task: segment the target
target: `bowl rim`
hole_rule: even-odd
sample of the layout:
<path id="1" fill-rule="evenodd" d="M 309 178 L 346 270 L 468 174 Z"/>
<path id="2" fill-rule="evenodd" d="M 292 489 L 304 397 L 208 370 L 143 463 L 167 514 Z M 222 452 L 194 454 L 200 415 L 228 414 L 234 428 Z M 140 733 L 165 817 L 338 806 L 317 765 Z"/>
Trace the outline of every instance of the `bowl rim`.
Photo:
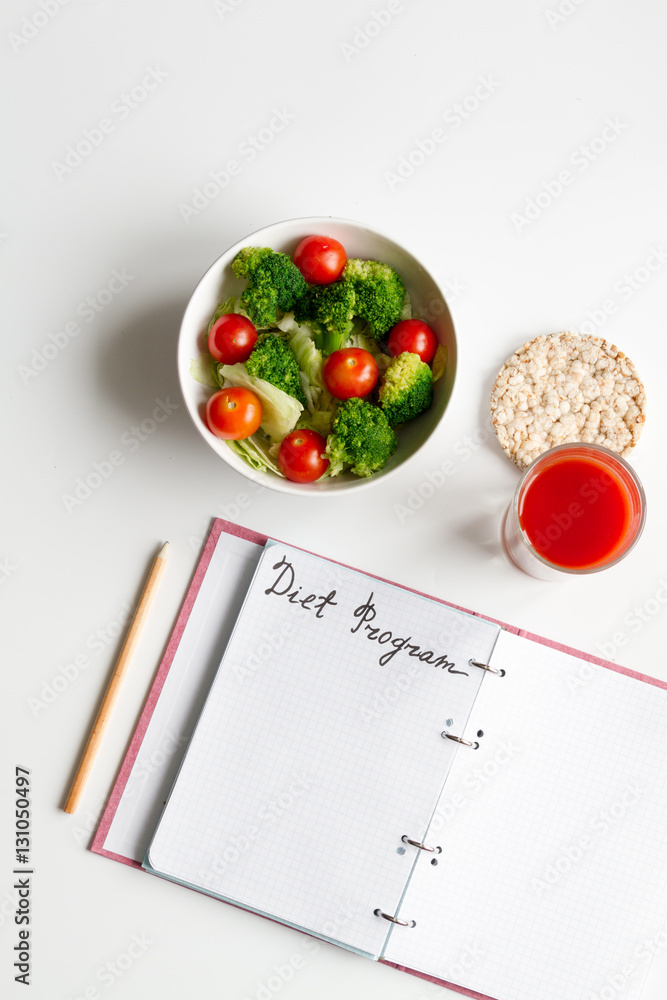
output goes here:
<path id="1" fill-rule="evenodd" d="M 200 417 L 193 412 L 186 388 L 192 379 L 188 365 L 183 360 L 184 328 L 194 301 L 201 286 L 212 272 L 219 268 L 221 260 L 236 252 L 267 231 L 282 226 L 298 226 L 302 224 L 309 228 L 331 224 L 352 227 L 393 245 L 411 258 L 438 291 L 445 308 L 445 314 L 449 319 L 453 340 L 453 358 L 448 357 L 448 366 L 453 362 L 453 377 L 447 401 L 438 422 L 451 404 L 457 382 L 456 375 L 458 364 L 458 340 L 449 304 L 439 283 L 430 271 L 410 248 L 374 226 L 355 220 L 337 216 L 302 216 L 274 221 L 248 233 L 221 252 L 202 274 L 191 292 L 180 323 L 177 345 L 177 372 L 180 391 L 188 414 L 197 431 L 207 445 L 212 446 Z M 361 489 L 368 488 L 392 476 L 414 459 L 432 438 L 430 433 L 415 449 L 392 468 L 367 477 L 356 477 L 343 483 L 335 490 L 318 489 L 318 482 L 299 484 L 272 474 L 270 483 L 268 473 L 255 469 L 246 462 L 244 469 L 237 468 L 224 453 L 215 452 L 232 470 L 259 486 L 289 495 L 332 497 L 356 492 Z"/>

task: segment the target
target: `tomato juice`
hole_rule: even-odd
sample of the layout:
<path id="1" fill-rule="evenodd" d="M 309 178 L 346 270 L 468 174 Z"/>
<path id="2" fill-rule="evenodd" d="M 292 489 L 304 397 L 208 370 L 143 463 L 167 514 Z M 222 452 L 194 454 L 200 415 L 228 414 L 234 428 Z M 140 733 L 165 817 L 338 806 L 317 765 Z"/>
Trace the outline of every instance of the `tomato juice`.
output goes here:
<path id="1" fill-rule="evenodd" d="M 542 575 L 540 569 L 570 572 L 590 572 L 602 569 L 618 560 L 630 549 L 641 533 L 644 519 L 644 497 L 641 485 L 628 464 L 614 453 L 597 445 L 575 444 L 558 446 L 537 459 L 524 475 L 507 518 L 505 538 L 510 555 L 519 566 L 533 575 Z"/>

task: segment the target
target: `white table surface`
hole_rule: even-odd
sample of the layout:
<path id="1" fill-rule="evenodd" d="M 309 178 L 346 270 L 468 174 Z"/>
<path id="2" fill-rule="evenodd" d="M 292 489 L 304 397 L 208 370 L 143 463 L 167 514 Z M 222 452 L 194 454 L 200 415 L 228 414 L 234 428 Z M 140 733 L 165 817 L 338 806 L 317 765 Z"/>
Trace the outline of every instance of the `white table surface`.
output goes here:
<path id="1" fill-rule="evenodd" d="M 2 996 L 60 1000 L 103 997 L 301 998 L 380 995 L 387 1000 L 457 995 L 324 944 L 314 947 L 301 934 L 93 855 L 86 849 L 194 568 L 211 516 L 221 516 L 665 679 L 664 646 L 667 594 L 667 480 L 662 433 L 666 421 L 664 308 L 667 283 L 665 6 L 658 0 L 520 0 L 441 4 L 433 0 L 370 3 L 243 0 L 124 4 L 8 0 L 2 14 L 5 145 L 0 240 L 3 270 L 2 339 L 3 480 L 0 555 L 3 666 L 0 855 L 0 978 Z M 437 276 L 449 299 L 461 349 L 457 386 L 440 433 L 397 475 L 350 498 L 315 500 L 256 491 L 215 457 L 192 425 L 179 396 L 175 366 L 176 331 L 189 294 L 208 265 L 235 240 L 272 221 L 311 215 L 335 215 L 372 224 L 412 249 Z M 649 421 L 632 460 L 646 487 L 650 514 L 641 543 L 622 565 L 606 573 L 550 584 L 534 581 L 507 564 L 499 549 L 498 524 L 518 476 L 488 431 L 488 396 L 497 367 L 525 339 L 562 329 L 581 329 L 613 339 L 637 364 L 649 394 Z M 134 603 L 155 548 L 169 539 L 170 564 L 79 809 L 73 818 L 61 809 L 83 742 L 118 651 L 119 620 Z M 34 866 L 31 993 L 13 982 L 13 773 L 16 765 L 31 769 Z M 123 459 L 86 499 L 75 505 L 63 499 L 115 450 Z M 232 159 L 240 171 L 195 214 L 181 208 Z M 407 516 L 400 511 L 448 458 L 457 472 Z M 391 175 L 436 128 L 446 136 L 404 180 Z M 661 950 L 648 976 L 645 1000 L 665 997 L 667 949 Z M 157 399 L 166 402 L 169 418 L 150 427 Z M 541 194 L 539 215 L 525 222 L 526 202 Z M 253 156 L 248 137 L 262 133 L 264 144 Z M 80 161 L 67 152 L 87 137 Z"/>

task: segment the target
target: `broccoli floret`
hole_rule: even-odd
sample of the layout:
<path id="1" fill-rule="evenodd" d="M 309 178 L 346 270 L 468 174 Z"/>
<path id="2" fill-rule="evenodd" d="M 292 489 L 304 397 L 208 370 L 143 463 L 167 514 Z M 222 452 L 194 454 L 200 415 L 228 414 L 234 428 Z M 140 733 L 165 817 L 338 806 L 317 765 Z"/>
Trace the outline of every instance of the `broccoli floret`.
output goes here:
<path id="1" fill-rule="evenodd" d="M 254 349 L 245 363 L 245 367 L 248 374 L 254 377 L 263 379 L 297 399 L 305 407 L 307 403 L 303 389 L 299 372 L 299 366 L 293 351 L 281 336 L 268 332 L 259 335 Z"/>
<path id="2" fill-rule="evenodd" d="M 349 259 L 343 271 L 343 281 L 352 285 L 355 293 L 355 314 L 366 321 L 371 335 L 378 340 L 385 336 L 400 319 L 405 296 L 405 288 L 402 280 L 396 271 L 388 265 L 377 261 Z"/>
<path id="3" fill-rule="evenodd" d="M 295 318 L 298 323 L 308 322 L 313 330 L 316 347 L 327 355 L 343 346 L 352 328 L 355 305 L 355 293 L 352 284 L 344 282 L 334 282 L 329 284 L 311 287 L 307 292 L 295 305 L 294 312 Z"/>
<path id="4" fill-rule="evenodd" d="M 296 301 L 305 293 L 308 287 L 301 273 L 287 255 L 267 248 L 247 247 L 240 250 L 232 262 L 232 269 L 237 278 L 248 278 L 248 285 L 240 297 L 243 305 L 256 326 L 265 327 L 275 323 L 279 315 L 292 310 Z"/>
<path id="5" fill-rule="evenodd" d="M 419 355 L 409 352 L 404 352 L 393 359 L 385 371 L 379 391 L 379 403 L 389 422 L 392 427 L 415 417 L 431 405 L 433 397 L 433 376 L 429 365 L 421 361 Z"/>
<path id="6" fill-rule="evenodd" d="M 352 398 L 340 404 L 333 422 L 332 432 L 328 437 L 326 451 L 333 468 L 341 468 L 343 464 L 351 466 L 352 472 L 359 476 L 369 476 L 383 467 L 397 447 L 397 439 L 384 414 L 380 408 L 360 398 Z"/>

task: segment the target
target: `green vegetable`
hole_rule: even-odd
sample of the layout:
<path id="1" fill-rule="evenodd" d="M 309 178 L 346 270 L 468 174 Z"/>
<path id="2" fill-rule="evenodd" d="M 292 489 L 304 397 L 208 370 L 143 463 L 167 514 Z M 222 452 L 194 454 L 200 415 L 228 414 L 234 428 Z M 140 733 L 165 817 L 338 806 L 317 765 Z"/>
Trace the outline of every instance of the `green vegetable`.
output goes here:
<path id="1" fill-rule="evenodd" d="M 196 381 L 208 387 L 218 389 L 217 370 L 218 364 L 207 351 L 201 353 L 197 359 L 191 359 L 189 371 L 192 378 Z"/>
<path id="2" fill-rule="evenodd" d="M 316 347 L 309 328 L 300 326 L 292 318 L 292 325 L 287 329 L 288 335 L 288 342 L 296 358 L 299 368 L 307 377 L 310 383 L 319 388 L 324 388 L 324 383 L 322 375 L 323 356 L 321 351 Z M 280 329 L 286 329 L 282 325 Z"/>
<path id="3" fill-rule="evenodd" d="M 297 423 L 297 429 L 306 428 L 314 430 L 325 438 L 331 433 L 333 421 L 335 414 L 335 407 L 329 409 L 316 409 L 312 412 L 305 411 L 300 417 Z"/>
<path id="4" fill-rule="evenodd" d="M 250 318 L 243 306 L 240 299 L 234 296 L 230 297 L 218 305 L 207 327 L 207 334 L 209 333 L 214 324 L 222 315 L 231 314 L 243 315 L 247 318 Z"/>
<path id="5" fill-rule="evenodd" d="M 272 445 L 267 440 L 257 433 L 247 438 L 238 440 L 230 440 L 226 442 L 230 448 L 242 457 L 253 468 L 259 471 L 271 471 L 282 477 L 283 473 L 271 452 L 278 446 Z"/>
<path id="6" fill-rule="evenodd" d="M 405 297 L 405 288 L 402 280 L 396 271 L 388 265 L 377 261 L 349 259 L 343 271 L 343 284 L 351 285 L 355 294 L 354 314 L 365 320 L 368 325 L 369 333 L 378 340 L 385 336 L 401 318 Z"/>
<path id="7" fill-rule="evenodd" d="M 433 376 L 429 365 L 421 361 L 419 355 L 409 352 L 403 352 L 392 360 L 385 372 L 379 390 L 379 404 L 392 427 L 415 417 L 431 405 L 433 397 Z"/>
<path id="8" fill-rule="evenodd" d="M 252 376 L 248 373 L 245 364 L 236 364 L 231 366 L 219 365 L 217 372 L 219 384 L 223 386 L 225 380 L 236 386 L 240 386 L 249 389 L 259 397 L 263 410 L 263 418 L 260 426 L 270 438 L 272 442 L 280 441 L 294 428 L 303 408 L 302 404 L 292 396 L 266 380 Z"/>
<path id="9" fill-rule="evenodd" d="M 248 278 L 248 285 L 239 299 L 256 327 L 267 327 L 277 322 L 278 315 L 292 310 L 297 300 L 304 295 L 308 287 L 301 273 L 286 254 L 275 252 L 268 248 L 247 247 L 240 250 L 232 262 L 232 269 L 237 278 Z"/>
<path id="10" fill-rule="evenodd" d="M 332 432 L 328 437 L 326 450 L 331 462 L 333 476 L 345 465 L 349 465 L 353 473 L 360 476 L 369 476 L 383 467 L 397 447 L 397 438 L 390 426 L 384 413 L 380 408 L 362 399 L 352 398 L 340 404 L 333 422 Z"/>
<path id="11" fill-rule="evenodd" d="M 295 397 L 305 407 L 306 401 L 300 376 L 299 365 L 294 353 L 284 339 L 276 333 L 268 332 L 259 335 L 256 345 L 245 364 L 248 374 L 254 377 L 266 380 L 285 392 Z"/>
<path id="12" fill-rule="evenodd" d="M 296 303 L 294 309 L 295 319 L 300 323 L 307 322 L 312 328 L 316 347 L 326 355 L 342 347 L 352 329 L 356 298 L 353 286 L 349 283 L 343 281 L 313 287 Z"/>
<path id="13" fill-rule="evenodd" d="M 431 365 L 433 376 L 433 381 L 435 382 L 445 374 L 447 367 L 448 355 L 447 348 L 441 344 L 438 344 L 435 355 L 432 361 Z"/>

